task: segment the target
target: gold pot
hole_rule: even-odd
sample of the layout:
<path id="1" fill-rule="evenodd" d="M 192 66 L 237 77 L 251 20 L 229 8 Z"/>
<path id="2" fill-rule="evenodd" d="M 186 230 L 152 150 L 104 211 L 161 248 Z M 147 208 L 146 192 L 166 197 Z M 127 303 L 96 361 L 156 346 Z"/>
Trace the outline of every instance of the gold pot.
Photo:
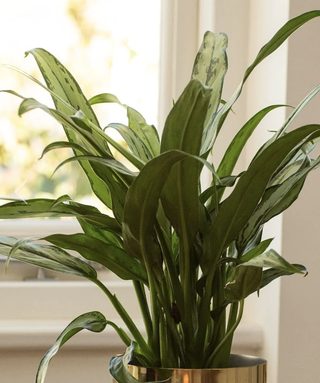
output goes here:
<path id="1" fill-rule="evenodd" d="M 129 365 L 129 370 L 136 379 L 142 382 L 165 380 L 169 383 L 267 383 L 266 376 L 267 364 L 266 360 L 260 358 L 240 355 L 231 355 L 229 366 L 228 368 L 206 369 L 171 369 L 161 368 L 157 369 L 141 367 L 133 365 Z"/>

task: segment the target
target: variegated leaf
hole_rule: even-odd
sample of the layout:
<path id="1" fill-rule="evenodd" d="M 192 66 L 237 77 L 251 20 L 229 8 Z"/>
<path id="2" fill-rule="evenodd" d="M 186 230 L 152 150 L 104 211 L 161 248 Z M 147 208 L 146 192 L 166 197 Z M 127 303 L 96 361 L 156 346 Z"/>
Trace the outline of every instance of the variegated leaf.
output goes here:
<path id="1" fill-rule="evenodd" d="M 75 251 L 82 255 L 86 260 L 93 261 L 105 267 L 124 280 L 138 280 L 147 285 L 148 281 L 145 268 L 135 259 L 130 256 L 121 248 L 113 245 L 107 244 L 97 238 L 95 238 L 83 233 L 76 234 L 68 235 L 57 234 L 44 237 L 43 239 L 55 245 L 66 249 Z"/>
<path id="2" fill-rule="evenodd" d="M 212 139 L 214 138 L 215 134 L 213 127 L 213 121 L 217 110 L 221 102 L 221 96 L 223 85 L 225 75 L 227 71 L 227 59 L 226 50 L 228 42 L 227 34 L 221 33 L 213 33 L 209 31 L 205 33 L 202 44 L 196 57 L 192 72 L 192 79 L 198 80 L 212 89 L 211 98 L 208 107 L 205 120 L 201 149 L 201 153 L 206 153 L 212 144 Z"/>
<path id="3" fill-rule="evenodd" d="M 109 324 L 104 315 L 96 311 L 83 314 L 72 321 L 63 331 L 57 339 L 53 346 L 50 348 L 42 359 L 39 365 L 36 377 L 36 383 L 44 383 L 49 364 L 51 360 L 56 354 L 63 345 L 65 343 L 72 337 L 79 332 L 84 329 L 94 332 L 100 332 L 104 330 L 107 324 Z"/>
<path id="4" fill-rule="evenodd" d="M 18 239 L 11 237 L 0 237 L 0 253 L 26 263 L 51 270 L 76 275 L 82 277 L 88 278 L 92 280 L 96 279 L 97 274 L 94 268 L 80 259 L 69 254 L 65 251 L 53 245 L 46 245 L 35 243 L 26 243 L 20 244 Z"/>
<path id="5" fill-rule="evenodd" d="M 293 148 L 313 133 L 320 134 L 320 125 L 308 125 L 297 129 L 278 139 L 263 151 L 252 163 L 248 169 L 239 180 L 230 196 L 224 201 L 211 227 L 204 236 L 204 251 L 201 260 L 201 265 L 205 273 L 210 269 L 214 268 L 219 258 L 231 243 L 239 234 L 251 218 L 257 207 L 273 174 Z"/>
<path id="6" fill-rule="evenodd" d="M 257 256 L 242 264 L 244 266 L 252 266 L 264 268 L 271 268 L 283 271 L 289 273 L 293 273 L 304 274 L 305 272 L 286 261 L 283 257 L 274 250 L 271 249 Z"/>

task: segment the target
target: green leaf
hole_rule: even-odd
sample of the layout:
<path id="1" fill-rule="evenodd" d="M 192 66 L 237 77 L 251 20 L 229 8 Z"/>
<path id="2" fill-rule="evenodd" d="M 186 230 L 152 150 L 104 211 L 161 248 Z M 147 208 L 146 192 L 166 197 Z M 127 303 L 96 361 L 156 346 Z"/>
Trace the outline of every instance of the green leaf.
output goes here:
<path id="1" fill-rule="evenodd" d="M 201 265 L 205 273 L 211 268 L 215 268 L 217 262 L 220 256 L 241 231 L 251 217 L 259 203 L 272 176 L 276 170 L 292 149 L 314 132 L 320 133 L 320 125 L 307 125 L 293 131 L 278 139 L 265 149 L 251 164 L 247 171 L 241 176 L 232 193 L 222 204 L 216 218 L 204 238 L 204 251 L 201 260 Z"/>
<path id="2" fill-rule="evenodd" d="M 257 256 L 242 264 L 244 266 L 254 266 L 260 268 L 271 268 L 283 271 L 287 273 L 296 273 L 303 274 L 304 272 L 300 269 L 289 263 L 274 250 L 270 249 L 264 253 Z"/>
<path id="3" fill-rule="evenodd" d="M 310 20 L 316 17 L 320 17 L 320 13 L 319 9 L 314 11 L 306 12 L 290 20 L 281 28 L 277 32 L 270 41 L 261 48 L 256 58 L 249 68 L 245 71 L 244 82 L 256 66 L 273 52 L 288 39 L 289 36 L 295 31 Z"/>
<path id="4" fill-rule="evenodd" d="M 11 237 L 0 237 L 0 253 L 6 256 L 9 256 L 22 262 L 26 263 L 51 270 L 65 273 L 83 277 L 93 280 L 96 279 L 97 275 L 95 269 L 88 264 L 76 257 L 72 256 L 63 250 L 55 246 L 32 243 L 27 243 L 20 244 L 18 239 Z M 17 245 L 18 243 L 18 247 L 14 248 Z"/>
<path id="5" fill-rule="evenodd" d="M 124 247 L 128 253 L 138 257 L 142 260 L 143 256 L 150 258 L 150 262 L 158 262 L 160 255 L 159 250 L 153 239 L 153 229 L 155 222 L 160 196 L 163 188 L 169 176 L 170 171 L 173 165 L 182 159 L 187 157 L 184 153 L 176 151 L 171 151 L 160 155 L 147 163 L 133 183 L 127 193 L 124 211 L 124 218 L 123 231 Z M 147 249 L 141 249 L 144 245 Z"/>
<path id="6" fill-rule="evenodd" d="M 124 239 L 124 247 L 128 253 L 141 258 L 142 252 L 150 261 L 152 260 L 157 263 L 158 246 L 154 240 L 152 229 L 154 226 L 161 194 L 173 166 L 180 161 L 191 158 L 195 161 L 199 161 L 209 166 L 204 159 L 176 150 L 171 150 L 161 154 L 148 162 L 134 181 L 127 193 L 124 211 L 123 233 Z"/>
<path id="7" fill-rule="evenodd" d="M 261 282 L 262 274 L 262 268 L 250 266 L 240 265 L 236 267 L 235 272 L 234 280 L 226 285 L 225 289 L 226 299 L 230 301 L 241 301 L 254 292 L 257 291 Z"/>
<path id="8" fill-rule="evenodd" d="M 252 215 L 239 235 L 237 242 L 239 248 L 243 248 L 246 244 L 259 228 L 261 225 L 282 212 L 290 206 L 298 197 L 306 177 L 310 171 L 320 166 L 320 157 L 311 163 L 307 162 L 308 166 L 298 166 L 298 168 L 292 166 L 286 168 L 287 172 L 281 171 L 281 177 L 286 177 L 282 183 L 269 189 L 267 189 L 263 196 L 261 201 L 258 205 L 256 210 Z M 277 182 L 281 180 L 276 175 L 272 182 Z M 289 172 L 293 172 L 292 176 Z"/>
<path id="9" fill-rule="evenodd" d="M 133 172 L 120 162 L 116 160 L 115 160 L 113 156 L 111 156 L 107 157 L 109 158 L 90 155 L 77 155 L 75 156 L 67 159 L 60 163 L 55 169 L 53 173 L 53 174 L 61 167 L 68 163 L 76 161 L 80 162 L 85 161 L 87 161 L 101 164 L 101 165 L 105 166 L 114 170 L 118 173 L 131 177 L 135 177 L 138 173 Z"/>
<path id="10" fill-rule="evenodd" d="M 142 115 L 136 110 L 128 106 L 127 107 L 127 114 L 130 128 L 133 129 L 135 133 L 139 136 L 150 154 L 149 160 L 150 159 L 160 154 L 160 144 L 158 132 L 156 128 L 152 125 L 148 125 L 146 121 Z"/>
<path id="11" fill-rule="evenodd" d="M 98 153 L 103 156 L 106 155 L 111 155 L 110 151 L 104 149 L 107 148 L 108 150 L 108 143 L 112 146 L 118 151 L 134 166 L 139 169 L 143 166 L 145 162 L 140 158 L 126 149 L 123 145 L 116 140 L 113 139 L 103 131 L 96 126 L 81 112 L 77 112 L 76 116 L 71 116 L 71 118 L 76 124 L 76 125 L 82 129 L 81 133 L 84 135 L 87 141 L 91 141 L 94 140 L 94 143 L 99 149 Z"/>
<path id="12" fill-rule="evenodd" d="M 36 61 L 48 88 L 61 98 L 71 105 L 73 109 L 67 108 L 65 104 L 61 103 L 57 97 L 53 96 L 53 100 L 57 109 L 58 110 L 69 115 L 74 114 L 74 110 L 78 111 L 81 110 L 95 125 L 99 126 L 97 118 L 88 101 L 84 95 L 78 83 L 70 72 L 62 64 L 59 60 L 46 50 L 40 48 L 36 48 L 26 52 L 26 56 L 31 53 Z"/>
<path id="13" fill-rule="evenodd" d="M 139 383 L 140 381 L 135 378 L 129 371 L 129 363 L 136 358 L 140 359 L 139 358 L 139 347 L 136 342 L 132 342 L 131 346 L 127 348 L 126 352 L 122 355 L 113 357 L 110 359 L 109 366 L 109 370 L 112 376 L 116 382 L 121 383 Z M 157 376 L 156 383 L 162 383 L 168 381 L 172 375 L 172 371 L 169 369 L 164 369 L 159 371 L 160 376 Z M 152 383 L 147 381 L 144 383 Z M 152 382 L 156 382 L 153 379 Z"/>
<path id="14" fill-rule="evenodd" d="M 80 216 L 77 216 L 77 219 L 84 233 L 88 235 L 99 239 L 108 244 L 114 245 L 119 247 L 123 247 L 123 244 L 121 236 L 122 233 L 120 229 L 118 233 L 111 229 L 106 225 L 102 225 L 98 222 L 91 220 L 84 219 Z M 94 207 L 90 207 L 94 215 L 100 213 L 98 209 Z M 73 202 L 76 206 L 78 205 Z"/>
<path id="15" fill-rule="evenodd" d="M 53 55 L 43 49 L 33 49 L 25 54 L 31 53 L 34 57 L 49 89 L 56 107 L 58 111 L 67 115 L 72 115 L 77 111 L 81 110 L 86 117 L 99 129 L 99 123 L 89 103 L 82 92 L 81 88 L 72 75 Z M 88 178 L 93 191 L 97 196 L 106 206 L 111 207 L 112 205 L 109 191 L 106 185 L 105 180 L 101 180 L 92 169 L 89 163 L 85 162 L 81 162 L 80 164 Z M 69 141 L 75 143 L 82 144 L 83 142 L 73 131 L 69 129 L 69 124 L 62 123 L 66 134 Z M 109 172 L 105 171 L 106 174 L 111 180 L 113 171 L 111 169 Z M 104 149 L 110 153 L 108 146 L 104 144 Z"/>
<path id="16" fill-rule="evenodd" d="M 291 275 L 294 273 L 292 272 L 286 271 L 273 268 L 269 268 L 269 269 L 263 271 L 261 283 L 259 287 L 259 289 L 261 289 L 279 277 Z M 293 264 L 294 267 L 299 270 L 306 275 L 307 275 L 307 269 L 302 265 L 297 264 Z"/>
<path id="17" fill-rule="evenodd" d="M 70 146 L 74 151 L 76 153 L 90 153 L 94 155 L 98 154 L 103 157 L 112 157 L 111 153 L 107 145 L 110 144 L 122 154 L 131 163 L 138 168 L 141 168 L 145 163 L 129 152 L 120 144 L 106 134 L 89 120 L 86 117 L 81 111 L 77 112 L 76 115 L 67 115 L 58 110 L 50 108 L 43 104 L 32 98 L 25 98 L 20 105 L 19 110 L 19 114 L 20 116 L 25 113 L 38 108 L 44 111 L 65 127 L 69 133 L 74 133 L 76 142 L 70 141 L 70 134 L 67 136 L 70 142 Z"/>
<path id="18" fill-rule="evenodd" d="M 311 100 L 319 93 L 320 89 L 320 85 L 319 85 L 313 89 L 299 104 L 297 107 L 295 107 L 293 111 L 287 119 L 281 128 L 282 129 L 279 129 L 275 135 L 272 140 L 274 141 L 276 139 L 285 134 L 286 131 L 289 126 L 298 115 Z"/>
<path id="19" fill-rule="evenodd" d="M 241 257 L 241 262 L 245 263 L 246 262 L 247 262 L 261 254 L 268 248 L 271 243 L 273 239 L 273 238 L 262 241 L 261 243 L 260 243 L 255 247 L 248 251 L 245 255 Z"/>
<path id="20" fill-rule="evenodd" d="M 47 146 L 46 146 L 41 155 L 40 159 L 42 159 L 44 156 L 46 154 L 52 150 L 54 150 L 64 148 L 71 148 L 80 152 L 85 155 L 89 155 L 90 153 L 86 151 L 83 147 L 75 143 L 68 142 L 64 141 L 59 141 L 48 144 Z"/>
<path id="21" fill-rule="evenodd" d="M 54 97 L 58 99 L 63 104 L 65 104 L 65 107 L 69 110 L 70 107 L 75 113 L 77 109 L 72 108 L 72 106 L 67 102 L 56 94 L 52 90 L 47 87 L 41 82 L 39 80 L 32 76 L 28 73 L 18 68 L 11 65 L 5 64 L 1 64 L 0 62 L 0 67 L 2 67 L 13 70 L 16 72 L 21 74 L 35 83 L 44 89 L 48 92 Z M 16 96 L 20 98 L 25 99 L 26 98 L 12 90 L 0 90 L 0 92 L 5 92 Z"/>
<path id="22" fill-rule="evenodd" d="M 103 93 L 95 96 L 94 96 L 88 100 L 89 104 L 92 105 L 103 103 L 116 103 L 120 105 L 120 106 L 124 106 L 123 105 L 116 96 L 110 93 Z"/>
<path id="23" fill-rule="evenodd" d="M 133 341 L 131 346 L 127 348 L 126 353 L 120 356 L 116 356 L 111 358 L 109 364 L 109 369 L 110 373 L 114 379 L 118 383 L 139 383 L 139 380 L 135 379 L 131 374 L 128 369 L 129 364 L 133 358 L 134 354 L 134 348 L 135 344 Z"/>
<path id="24" fill-rule="evenodd" d="M 274 217 L 280 214 L 288 208 L 296 201 L 299 196 L 299 195 L 302 190 L 307 174 L 304 174 L 303 176 L 294 183 L 292 183 L 292 187 L 271 207 L 273 208 L 268 209 L 264 215 L 263 216 L 261 222 L 263 224 L 267 222 Z"/>
<path id="25" fill-rule="evenodd" d="M 42 239 L 62 248 L 76 251 L 86 259 L 97 263 L 112 271 L 115 274 L 124 280 L 138 280 L 147 285 L 148 283 L 146 272 L 143 266 L 133 258 L 126 253 L 123 249 L 113 245 L 109 245 L 98 239 L 82 233 L 77 234 L 67 235 L 58 234 L 47 236 Z"/>
<path id="26" fill-rule="evenodd" d="M 110 128 L 114 129 L 119 132 L 134 155 L 135 155 L 141 159 L 145 162 L 146 162 L 152 158 L 152 154 L 150 153 L 148 149 L 143 142 L 137 135 L 134 130 L 127 126 L 123 124 L 117 123 L 113 123 L 108 125 L 108 128 Z"/>
<path id="27" fill-rule="evenodd" d="M 203 132 L 202 145 L 202 153 L 207 152 L 212 142 L 212 138 L 214 137 L 213 124 L 213 120 L 216 112 L 220 104 L 224 78 L 227 71 L 227 59 L 226 50 L 228 42 L 227 35 L 223 33 L 213 33 L 209 31 L 205 33 L 202 44 L 196 57 L 192 72 L 192 78 L 200 81 L 205 85 L 212 89 L 211 97 L 205 120 L 205 128 Z"/>
<path id="28" fill-rule="evenodd" d="M 285 107 L 287 105 L 273 105 L 263 109 L 255 114 L 252 118 L 247 121 L 245 125 L 241 128 L 235 136 L 225 152 L 224 156 L 219 165 L 217 172 L 220 177 L 230 176 L 246 143 L 258 125 L 261 121 L 268 113 L 277 108 L 281 107 Z"/>
<path id="29" fill-rule="evenodd" d="M 99 312 L 93 311 L 81 315 L 72 321 L 63 331 L 57 339 L 54 345 L 50 348 L 42 359 L 38 368 L 36 379 L 36 383 L 44 383 L 49 364 L 51 360 L 57 353 L 62 346 L 72 337 L 79 332 L 84 329 L 97 333 L 101 332 L 105 329 L 106 325 L 111 323 Z"/>
<path id="30" fill-rule="evenodd" d="M 199 155 L 204 122 L 204 115 L 209 103 L 212 90 L 203 86 L 199 80 L 191 80 L 188 84 L 170 112 L 165 123 L 164 129 L 161 140 L 161 153 L 173 149 L 182 150 L 190 154 Z"/>
<path id="31" fill-rule="evenodd" d="M 235 92 L 229 100 L 224 106 L 220 108 L 216 115 L 214 120 L 212 129 L 218 133 L 222 127 L 223 123 L 232 107 L 240 95 L 242 91 L 244 85 L 249 76 L 259 63 L 263 61 L 267 57 L 271 54 L 281 45 L 285 42 L 290 35 L 304 24 L 310 20 L 316 17 L 320 17 L 320 10 L 313 11 L 307 12 L 299 16 L 288 21 L 272 38 L 269 42 L 262 47 L 253 63 L 248 67 L 246 71 L 242 81 Z M 204 148 L 203 152 L 207 151 L 211 148 L 212 144 L 208 144 Z"/>
<path id="32" fill-rule="evenodd" d="M 269 192 L 271 195 L 273 190 L 280 185 L 290 178 L 290 177 L 295 175 L 307 167 L 310 166 L 310 160 L 304 155 L 304 160 L 302 159 L 295 160 L 287 165 L 276 172 L 272 178 L 270 184 L 269 182 L 269 187 L 266 191 L 265 196 L 267 196 Z"/>
<path id="33" fill-rule="evenodd" d="M 129 127 L 119 124 L 111 124 L 107 126 L 117 129 L 123 137 L 133 152 L 142 160 L 147 161 L 159 154 L 159 150 L 160 146 L 158 133 L 154 126 L 148 125 L 142 115 L 134 109 L 120 102 L 118 98 L 112 94 L 108 93 L 103 93 L 93 97 L 88 101 L 92 105 L 102 103 L 116 103 L 123 107 L 127 110 L 127 115 L 129 123 Z"/>
<path id="34" fill-rule="evenodd" d="M 64 201 L 60 199 L 55 200 L 53 199 L 43 199 L 34 199 L 26 200 L 27 204 L 23 201 L 12 202 L 0 206 L 0 219 L 11 219 L 41 217 L 80 217 L 87 222 L 94 224 L 95 226 L 109 230 L 117 234 L 121 234 L 121 228 L 115 219 L 99 212 L 99 210 L 90 206 L 78 203 L 71 202 L 70 204 L 64 203 Z M 68 196 L 62 196 L 65 198 L 70 199 Z"/>
<path id="35" fill-rule="evenodd" d="M 198 81 L 192 79 L 170 112 L 166 121 L 162 137 L 161 146 L 161 153 L 174 149 L 197 156 L 199 155 L 204 124 L 204 120 L 210 99 L 211 91 L 204 88 L 202 84 Z M 198 230 L 199 210 L 199 201 L 198 192 L 200 172 L 202 167 L 200 163 L 190 158 L 178 163 L 177 166 L 173 167 L 167 181 L 161 198 L 165 212 L 171 223 L 177 232 L 179 237 L 184 237 L 191 244 Z"/>

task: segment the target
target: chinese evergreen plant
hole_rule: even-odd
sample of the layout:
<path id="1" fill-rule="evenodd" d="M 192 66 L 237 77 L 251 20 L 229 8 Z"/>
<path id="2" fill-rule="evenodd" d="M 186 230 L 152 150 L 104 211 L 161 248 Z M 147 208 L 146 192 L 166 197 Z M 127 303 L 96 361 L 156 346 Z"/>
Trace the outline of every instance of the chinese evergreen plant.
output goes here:
<path id="1" fill-rule="evenodd" d="M 168 115 L 161 138 L 154 126 L 150 126 L 137 111 L 121 103 L 113 94 L 100 94 L 88 100 L 72 75 L 54 56 L 41 48 L 28 51 L 36 60 L 46 85 L 18 69 L 13 68 L 37 83 L 51 94 L 55 107 L 49 107 L 32 98 L 26 98 L 13 91 L 5 91 L 21 98 L 19 116 L 38 107 L 62 124 L 67 140 L 49 144 L 42 153 L 61 148 L 72 148 L 74 157 L 65 160 L 60 166 L 72 161 L 78 161 L 89 180 L 93 192 L 113 214 L 108 215 L 91 206 L 76 202 L 66 195 L 56 199 L 35 199 L 10 202 L 0 206 L 0 218 L 53 217 L 76 217 L 84 232 L 70 235 L 55 234 L 42 238 L 47 244 L 28 239 L 20 240 L 10 237 L 0 237 L 1 253 L 24 262 L 49 269 L 83 277 L 100 287 L 113 305 L 126 326 L 123 330 L 99 312 L 85 313 L 70 323 L 41 361 L 36 382 L 43 382 L 50 360 L 65 342 L 82 329 L 99 332 L 112 325 L 128 350 L 123 356 L 114 357 L 110 362 L 110 372 L 120 383 L 136 381 L 128 372 L 127 365 L 133 358 L 143 366 L 193 368 L 227 367 L 234 333 L 242 317 L 245 298 L 263 288 L 275 279 L 285 275 L 307 273 L 304 266 L 290 263 L 269 247 L 273 239 L 262 239 L 263 225 L 285 210 L 297 199 L 309 172 L 319 166 L 320 158 L 312 159 L 309 155 L 320 138 L 320 124 L 303 126 L 291 131 L 286 130 L 295 117 L 320 89 L 316 88 L 295 108 L 285 122 L 257 152 L 247 169 L 236 175 L 234 169 L 241 153 L 252 133 L 267 114 L 282 105 L 268 106 L 252 116 L 234 136 L 219 164 L 208 163 L 209 152 L 214 151 L 217 136 L 223 133 L 223 125 L 250 74 L 259 63 L 278 48 L 294 31 L 308 21 L 320 15 L 320 11 L 310 11 L 287 22 L 260 51 L 251 66 L 246 70 L 242 83 L 227 103 L 221 99 L 224 78 L 227 70 L 227 38 L 225 34 L 207 32 L 195 60 L 190 81 Z M 115 295 L 100 281 L 94 268 L 87 261 L 96 262 L 125 280 L 131 280 L 137 296 L 145 326 L 145 337 L 139 330 Z M 128 125 L 114 123 L 102 129 L 92 107 L 100 103 L 118 103 L 127 110 Z M 126 149 L 108 135 L 110 128 L 117 130 L 128 144 Z M 206 168 L 211 176 L 211 185 L 203 190 L 200 181 L 201 172 Z M 113 157 L 111 147 L 119 151 L 132 166 L 128 167 Z M 67 250 L 75 250 L 81 257 L 71 255 Z"/>

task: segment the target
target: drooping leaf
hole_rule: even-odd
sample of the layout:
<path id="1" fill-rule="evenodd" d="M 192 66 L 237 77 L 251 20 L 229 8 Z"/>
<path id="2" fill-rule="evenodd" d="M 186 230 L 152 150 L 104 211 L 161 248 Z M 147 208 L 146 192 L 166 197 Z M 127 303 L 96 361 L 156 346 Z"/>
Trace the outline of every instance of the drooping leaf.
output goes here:
<path id="1" fill-rule="evenodd" d="M 264 268 L 271 268 L 283 271 L 287 273 L 295 273 L 302 274 L 304 273 L 301 269 L 296 267 L 288 262 L 274 250 L 271 249 L 243 263 L 242 265 L 247 266 L 252 266 Z"/>
<path id="2" fill-rule="evenodd" d="M 63 345 L 65 343 L 72 337 L 79 332 L 84 329 L 97 333 L 101 332 L 105 329 L 106 325 L 112 323 L 107 320 L 102 313 L 95 311 L 83 314 L 72 321 L 63 331 L 59 336 L 56 341 L 54 345 L 49 349 L 42 359 L 39 365 L 36 377 L 36 383 L 44 383 L 49 364 L 51 360 L 56 354 Z"/>
<path id="3" fill-rule="evenodd" d="M 135 378 L 129 371 L 129 363 L 137 358 L 139 361 L 139 356 L 143 358 L 139 351 L 139 346 L 136 342 L 132 342 L 132 344 L 128 347 L 123 355 L 117 356 L 111 358 L 109 364 L 109 370 L 112 376 L 116 382 L 121 383 L 139 383 L 140 381 Z M 164 369 L 161 373 L 159 372 L 161 376 L 157 376 L 157 383 L 163 383 L 169 380 L 172 374 L 171 369 Z M 144 383 L 152 383 L 147 381 Z"/>
<path id="4" fill-rule="evenodd" d="M 116 103 L 120 105 L 120 106 L 124 106 L 123 105 L 118 98 L 118 97 L 113 94 L 109 93 L 103 93 L 95 96 L 91 97 L 88 101 L 91 106 L 96 104 L 105 103 Z"/>
<path id="5" fill-rule="evenodd" d="M 111 156 L 107 157 L 109 158 L 90 155 L 77 155 L 75 156 L 67 159 L 62 162 L 55 168 L 54 173 L 61 167 L 68 163 L 76 161 L 80 162 L 84 161 L 88 161 L 92 163 L 98 163 L 105 166 L 115 170 L 117 172 L 130 177 L 134 178 L 137 174 L 128 169 L 127 167 L 120 162 L 116 160 L 115 160 L 113 156 Z"/>
<path id="6" fill-rule="evenodd" d="M 270 268 L 263 271 L 261 283 L 259 287 L 259 290 L 266 286 L 273 281 L 278 278 L 284 276 L 292 275 L 294 273 L 288 271 L 276 269 L 274 268 Z M 306 275 L 307 275 L 307 269 L 302 265 L 296 264 L 292 264 L 295 268 L 300 270 L 300 271 Z"/>
<path id="7" fill-rule="evenodd" d="M 93 261 L 105 267 L 124 280 L 138 280 L 147 285 L 148 283 L 146 272 L 143 266 L 130 256 L 122 249 L 113 245 L 109 245 L 98 239 L 82 233 L 67 235 L 57 234 L 44 237 L 43 239 L 65 249 L 76 251 L 89 261 Z"/>
<path id="8" fill-rule="evenodd" d="M 121 234 L 121 228 L 115 219 L 105 214 L 100 213 L 98 209 L 92 210 L 94 209 L 90 206 L 78 203 L 64 203 L 63 200 L 45 199 L 39 198 L 41 199 L 34 199 L 26 200 L 27 204 L 23 201 L 18 201 L 5 204 L 0 207 L 0 219 L 30 218 L 37 217 L 80 217 L 84 220 L 97 226 L 111 231 L 117 234 Z M 64 201 L 67 199 L 70 200 L 70 197 L 64 195 Z"/>
<path id="9" fill-rule="evenodd" d="M 41 160 L 44 156 L 44 155 L 53 150 L 64 148 L 70 148 L 76 150 L 80 152 L 84 155 L 90 155 L 90 152 L 88 152 L 81 146 L 75 143 L 71 143 L 66 141 L 56 141 L 58 142 L 54 142 L 47 145 L 42 152 L 42 153 L 40 157 Z"/>
<path id="10" fill-rule="evenodd" d="M 11 237 L 0 237 L 0 253 L 6 256 L 9 256 L 22 262 L 26 263 L 51 270 L 88 278 L 92 280 L 96 279 L 97 274 L 94 268 L 80 259 L 69 254 L 65 251 L 55 246 L 35 243 L 26 243 L 19 245 L 13 252 L 12 250 L 19 241 L 18 239 Z"/>

